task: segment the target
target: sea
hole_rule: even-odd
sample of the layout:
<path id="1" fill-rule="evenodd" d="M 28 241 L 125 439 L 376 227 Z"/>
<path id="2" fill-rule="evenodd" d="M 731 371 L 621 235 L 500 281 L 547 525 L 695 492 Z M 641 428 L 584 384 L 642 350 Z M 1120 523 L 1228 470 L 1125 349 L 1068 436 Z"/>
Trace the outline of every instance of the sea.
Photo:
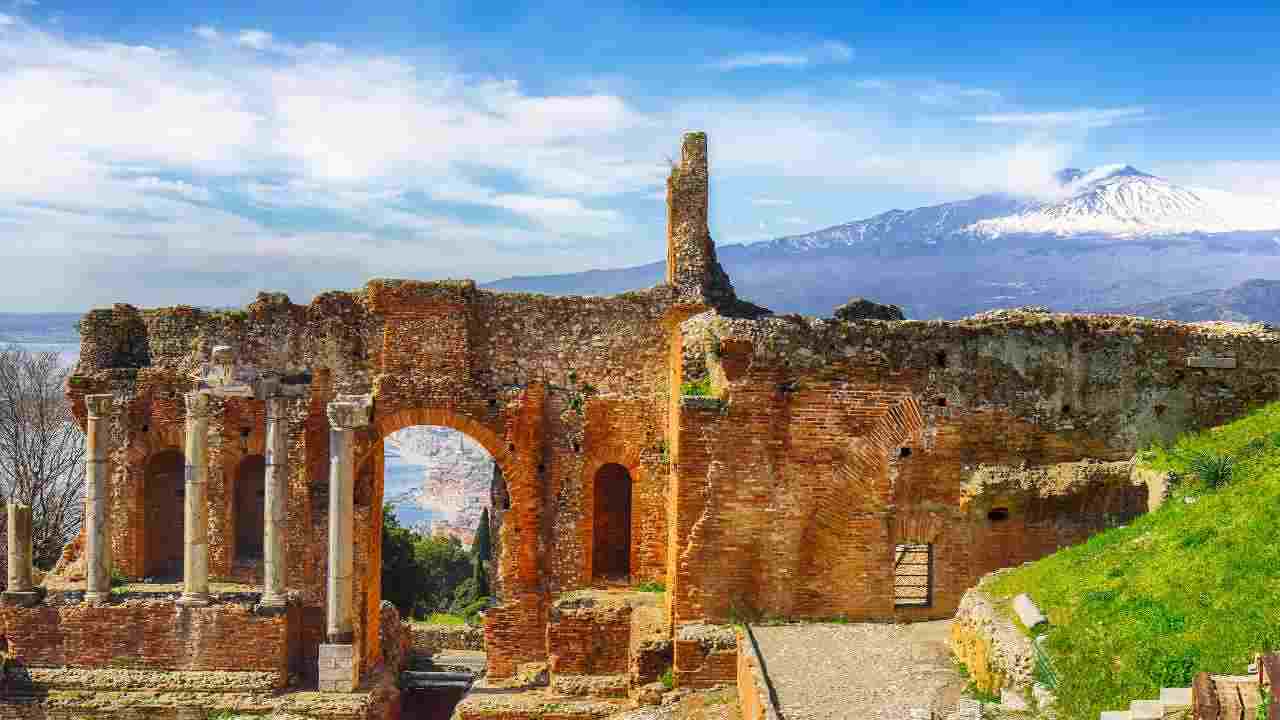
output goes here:
<path id="1" fill-rule="evenodd" d="M 32 352 L 57 352 L 62 363 L 68 367 L 74 366 L 79 356 L 80 341 L 77 326 L 81 313 L 0 313 L 0 349 L 15 347 Z M 432 522 L 440 517 L 439 513 L 422 507 L 411 499 L 423 485 L 426 468 L 402 457 L 397 449 L 384 443 L 385 461 L 385 497 L 393 503 L 393 512 L 401 525 L 407 527 L 429 527 Z"/>

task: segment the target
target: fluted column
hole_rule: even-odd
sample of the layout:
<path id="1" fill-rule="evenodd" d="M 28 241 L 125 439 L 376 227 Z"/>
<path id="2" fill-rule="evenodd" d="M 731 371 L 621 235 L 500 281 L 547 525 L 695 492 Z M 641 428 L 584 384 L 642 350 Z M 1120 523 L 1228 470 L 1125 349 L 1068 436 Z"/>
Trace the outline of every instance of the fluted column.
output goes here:
<path id="1" fill-rule="evenodd" d="M 208 433 L 210 396 L 208 392 L 197 391 L 184 394 L 186 407 L 184 541 L 184 590 L 177 603 L 188 606 L 202 606 L 209 604 L 208 579 L 208 510 L 207 505 Z"/>
<path id="2" fill-rule="evenodd" d="M 105 601 L 109 598 L 112 558 L 107 482 L 109 471 L 107 456 L 109 439 L 108 422 L 112 414 L 113 397 L 110 393 L 85 396 L 87 412 L 87 439 L 88 453 L 85 484 L 86 591 L 85 602 Z"/>
<path id="3" fill-rule="evenodd" d="M 286 593 L 287 572 L 284 540 L 287 530 L 287 476 L 287 440 L 289 432 L 287 416 L 288 400 L 277 396 L 266 398 L 266 442 L 264 484 L 264 588 L 261 605 L 268 608 L 283 608 L 286 604 Z"/>
<path id="4" fill-rule="evenodd" d="M 4 604 L 27 606 L 37 603 L 40 596 L 33 590 L 32 571 L 32 521 L 31 507 L 12 502 L 7 506 L 7 588 L 3 595 Z"/>
<path id="5" fill-rule="evenodd" d="M 326 407 L 330 426 L 330 467 L 327 596 L 327 643 L 320 646 L 319 684 L 322 691 L 352 692 L 358 684 L 358 659 L 354 656 L 352 615 L 354 522 L 353 493 L 353 456 L 354 430 L 368 425 L 370 401 L 367 396 L 341 396 Z"/>

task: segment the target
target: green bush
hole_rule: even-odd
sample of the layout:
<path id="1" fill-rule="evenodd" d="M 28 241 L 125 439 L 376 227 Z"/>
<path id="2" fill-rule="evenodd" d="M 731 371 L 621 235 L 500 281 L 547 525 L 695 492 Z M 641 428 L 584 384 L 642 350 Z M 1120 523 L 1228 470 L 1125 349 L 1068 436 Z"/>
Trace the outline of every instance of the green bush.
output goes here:
<path id="1" fill-rule="evenodd" d="M 671 667 L 667 667 L 659 677 L 659 680 L 665 689 L 670 690 L 674 688 L 675 684 L 673 670 Z"/>
<path id="2" fill-rule="evenodd" d="M 665 592 L 665 584 L 655 580 L 652 580 L 636 585 L 633 589 L 640 592 L 647 592 L 658 593 Z"/>
<path id="3" fill-rule="evenodd" d="M 681 395 L 695 397 L 708 397 L 712 396 L 711 377 L 705 375 L 700 378 L 684 382 L 681 386 Z"/>
<path id="4" fill-rule="evenodd" d="M 1235 463 L 1234 459 L 1230 455 L 1201 451 L 1191 454 L 1187 461 L 1189 467 L 1209 488 L 1218 488 L 1231 480 Z"/>

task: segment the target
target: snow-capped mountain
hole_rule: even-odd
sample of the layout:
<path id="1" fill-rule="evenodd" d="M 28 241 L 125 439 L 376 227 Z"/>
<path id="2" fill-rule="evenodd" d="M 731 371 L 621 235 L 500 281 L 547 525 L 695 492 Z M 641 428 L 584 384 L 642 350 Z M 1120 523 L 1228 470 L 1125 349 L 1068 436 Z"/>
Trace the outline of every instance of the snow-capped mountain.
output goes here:
<path id="1" fill-rule="evenodd" d="M 979 243 L 1004 236 L 1021 235 L 1137 237 L 1174 234 L 1242 232 L 1280 229 L 1280 201 L 1271 198 L 1245 196 L 1218 190 L 1184 187 L 1124 164 L 1104 166 L 1086 171 L 1070 167 L 1055 174 L 1060 191 L 1049 199 L 999 193 L 983 195 L 971 199 L 910 210 L 892 210 L 873 217 L 812 232 L 749 245 L 796 251 L 818 250 L 874 244 L 900 247 Z"/>
<path id="2" fill-rule="evenodd" d="M 1254 278 L 1280 278 L 1280 199 L 1182 186 L 1125 164 L 1085 170 L 1068 168 L 1057 173 L 1049 198 L 999 192 L 912 210 L 893 210 L 864 219 L 802 234 L 747 244 L 721 244 L 717 253 L 740 296 L 777 311 L 823 316 L 855 294 L 901 305 L 910 318 L 958 317 L 993 308 L 1036 303 L 1060 309 L 1097 310 L 1141 304 L 1226 287 Z M 641 266 L 549 276 L 511 278 L 489 284 L 491 288 L 557 294 L 609 294 L 656 285 L 665 277 L 664 261 Z"/>
<path id="3" fill-rule="evenodd" d="M 1182 187 L 1127 165 L 1112 165 L 1077 174 L 1069 170 L 1058 176 L 1071 178 L 1062 186 L 1065 198 L 1035 205 L 1015 214 L 982 220 L 968 228 L 990 238 L 1012 233 L 1064 235 L 1091 234 L 1134 236 L 1176 233 L 1216 233 L 1280 229 L 1280 203 L 1270 199 L 1242 196 L 1222 191 Z"/>

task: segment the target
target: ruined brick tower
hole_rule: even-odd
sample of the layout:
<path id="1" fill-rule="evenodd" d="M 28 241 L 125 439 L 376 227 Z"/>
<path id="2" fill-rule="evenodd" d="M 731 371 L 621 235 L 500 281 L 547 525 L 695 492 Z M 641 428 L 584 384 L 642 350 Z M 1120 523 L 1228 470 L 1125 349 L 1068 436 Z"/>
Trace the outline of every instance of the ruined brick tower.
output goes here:
<path id="1" fill-rule="evenodd" d="M 712 307 L 725 312 L 739 303 L 729 278 L 717 260 L 715 248 L 708 226 L 709 173 L 708 168 L 707 137 L 704 132 L 690 132 L 683 136 L 680 163 L 673 168 L 668 180 L 668 260 L 667 281 L 676 288 L 682 303 Z"/>

